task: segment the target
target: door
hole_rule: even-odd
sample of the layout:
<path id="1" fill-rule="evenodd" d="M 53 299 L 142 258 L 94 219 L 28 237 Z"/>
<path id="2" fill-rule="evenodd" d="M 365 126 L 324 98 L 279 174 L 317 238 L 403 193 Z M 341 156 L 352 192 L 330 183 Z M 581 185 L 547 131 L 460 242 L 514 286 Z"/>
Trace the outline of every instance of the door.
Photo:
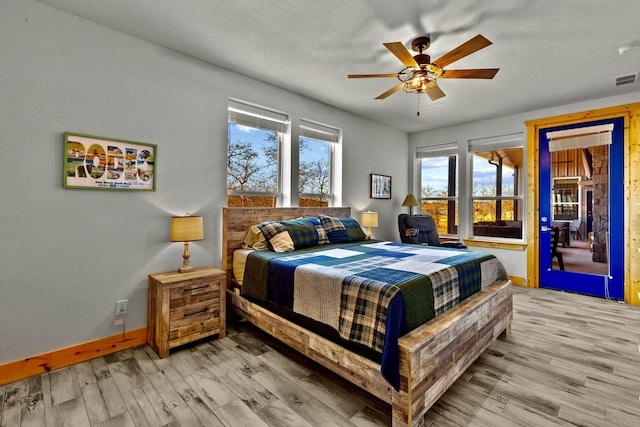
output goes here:
<path id="1" fill-rule="evenodd" d="M 540 287 L 622 300 L 624 296 L 624 208 L 623 180 L 624 148 L 623 118 L 604 120 L 543 129 L 539 131 L 540 174 L 539 183 L 540 228 L 538 232 L 539 242 Z M 557 131 L 585 128 L 584 133 L 592 132 L 592 126 L 613 125 L 611 133 L 611 144 L 584 140 L 589 138 L 580 137 L 580 142 L 568 144 L 558 143 L 558 139 L 550 140 L 553 135 L 570 133 Z M 552 231 L 556 226 L 560 230 L 556 256 L 552 259 Z M 564 271 L 560 266 L 560 256 L 564 265 Z"/>

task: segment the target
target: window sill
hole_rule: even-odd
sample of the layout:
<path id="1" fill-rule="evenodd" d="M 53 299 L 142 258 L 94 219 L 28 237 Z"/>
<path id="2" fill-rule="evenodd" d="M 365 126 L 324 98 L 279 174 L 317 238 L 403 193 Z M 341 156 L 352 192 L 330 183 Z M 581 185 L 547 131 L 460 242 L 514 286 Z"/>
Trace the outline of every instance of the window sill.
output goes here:
<path id="1" fill-rule="evenodd" d="M 439 239 L 441 242 L 460 242 L 460 240 L 458 237 L 447 235 L 441 235 L 440 234 Z"/>
<path id="2" fill-rule="evenodd" d="M 474 238 L 463 239 L 463 241 L 466 246 L 483 247 L 496 248 L 500 249 L 515 250 L 519 250 L 521 251 L 527 249 L 527 244 L 520 242 L 511 242 L 504 240 L 482 240 Z"/>

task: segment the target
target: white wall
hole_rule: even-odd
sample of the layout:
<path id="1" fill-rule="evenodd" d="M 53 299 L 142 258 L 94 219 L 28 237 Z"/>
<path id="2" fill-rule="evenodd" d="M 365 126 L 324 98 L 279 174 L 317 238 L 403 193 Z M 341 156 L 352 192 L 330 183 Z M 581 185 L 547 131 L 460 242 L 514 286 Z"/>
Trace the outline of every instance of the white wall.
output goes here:
<path id="1" fill-rule="evenodd" d="M 511 134 L 522 132 L 525 140 L 525 157 L 527 132 L 525 121 L 554 116 L 631 103 L 640 102 L 640 92 L 635 92 L 630 94 L 539 110 L 487 120 L 411 134 L 409 136 L 409 164 L 414 165 L 415 148 L 419 147 L 454 142 L 459 144 L 459 157 L 467 156 L 467 147 L 470 140 Z M 527 251 L 472 247 L 472 249 L 492 253 L 502 261 L 509 275 L 526 278 L 527 266 Z M 460 204 L 460 212 L 468 212 L 469 201 L 463 197 L 471 193 L 468 187 L 470 185 L 469 170 L 462 170 L 459 184 Z M 471 218 L 460 214 L 459 219 L 459 227 L 460 237 L 466 238 L 471 236 Z M 409 171 L 409 180 L 414 183 L 416 195 L 419 193 L 418 171 L 410 166 Z M 528 211 L 525 198 L 524 212 Z M 526 178 L 526 169 L 523 174 Z"/>
<path id="2" fill-rule="evenodd" d="M 407 190 L 407 135 L 397 130 L 216 67 L 89 22 L 29 0 L 2 0 L 0 19 L 0 190 L 0 364 L 119 333 L 121 328 L 113 326 L 116 299 L 129 299 L 128 330 L 146 326 L 146 274 L 177 269 L 181 263 L 182 244 L 168 242 L 170 216 L 188 212 L 205 217 L 205 240 L 191 244 L 192 265 L 221 265 L 221 209 L 226 203 L 227 98 L 234 97 L 293 113 L 294 124 L 301 116 L 344 129 L 343 205 L 353 207 L 354 217 L 366 208 L 380 212 L 381 227 L 374 231 L 376 237 L 397 240 L 396 216 Z M 63 134 L 69 131 L 157 144 L 157 192 L 90 191 L 62 188 Z M 370 172 L 393 175 L 393 201 L 368 199 Z"/>

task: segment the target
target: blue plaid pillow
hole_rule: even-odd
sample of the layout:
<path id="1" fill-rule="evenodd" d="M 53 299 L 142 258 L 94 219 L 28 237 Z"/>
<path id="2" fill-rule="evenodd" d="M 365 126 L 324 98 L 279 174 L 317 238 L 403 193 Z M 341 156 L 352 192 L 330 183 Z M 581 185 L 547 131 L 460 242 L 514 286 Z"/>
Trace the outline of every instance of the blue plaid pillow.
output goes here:
<path id="1" fill-rule="evenodd" d="M 288 232 L 293 242 L 295 249 L 300 249 L 315 246 L 317 246 L 319 242 L 319 236 L 316 227 L 313 222 L 306 218 L 299 218 L 299 219 L 280 221 L 280 223 Z"/>
<path id="2" fill-rule="evenodd" d="M 323 245 L 332 243 L 330 242 L 325 230 L 321 223 L 319 219 L 315 217 L 307 217 L 307 219 L 313 223 L 316 228 L 316 230 L 318 234 L 319 239 L 318 241 L 318 245 Z"/>
<path id="3" fill-rule="evenodd" d="M 292 251 L 295 249 L 293 241 L 287 229 L 280 223 L 275 221 L 269 221 L 258 224 L 258 228 L 260 229 L 272 250 L 276 252 L 285 252 Z"/>
<path id="4" fill-rule="evenodd" d="M 366 236 L 357 220 L 353 218 L 336 218 L 318 214 L 323 227 L 324 228 L 329 239 L 332 244 L 339 243 L 346 243 L 361 240 L 365 240 Z"/>

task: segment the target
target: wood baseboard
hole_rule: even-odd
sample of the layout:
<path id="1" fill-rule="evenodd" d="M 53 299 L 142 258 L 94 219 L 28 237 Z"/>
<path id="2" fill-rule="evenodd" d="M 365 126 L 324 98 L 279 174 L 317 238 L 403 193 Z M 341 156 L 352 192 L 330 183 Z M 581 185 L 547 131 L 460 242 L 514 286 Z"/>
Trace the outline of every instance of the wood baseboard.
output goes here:
<path id="1" fill-rule="evenodd" d="M 146 343 L 147 339 L 147 327 L 138 329 L 119 334 L 72 346 L 20 360 L 0 365 L 0 386 L 6 384 L 66 367 L 72 365 Z"/>
<path id="2" fill-rule="evenodd" d="M 514 285 L 524 287 L 528 287 L 526 278 L 515 276 L 508 276 Z"/>

